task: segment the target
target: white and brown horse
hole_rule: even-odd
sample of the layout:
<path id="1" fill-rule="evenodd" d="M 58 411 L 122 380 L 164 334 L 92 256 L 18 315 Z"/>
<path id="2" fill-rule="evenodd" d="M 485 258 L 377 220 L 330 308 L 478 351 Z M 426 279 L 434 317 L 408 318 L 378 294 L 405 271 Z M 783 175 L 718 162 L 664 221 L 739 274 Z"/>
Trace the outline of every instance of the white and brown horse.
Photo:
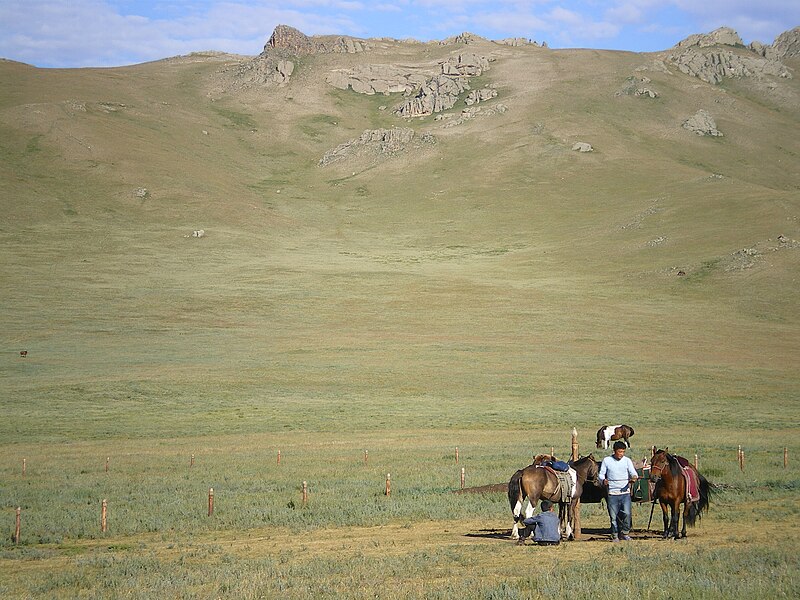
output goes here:
<path id="1" fill-rule="evenodd" d="M 623 440 L 630 449 L 629 438 L 634 435 L 634 429 L 627 425 L 612 425 L 610 426 L 603 426 L 597 431 L 596 447 L 599 449 L 607 449 L 611 441 L 619 440 Z"/>
<path id="2" fill-rule="evenodd" d="M 561 522 L 562 537 L 573 540 L 574 536 L 576 506 L 581 496 L 584 483 L 588 480 L 596 480 L 599 470 L 593 454 L 569 463 L 575 474 L 575 484 L 569 502 L 562 502 L 562 497 L 559 479 L 549 469 L 534 463 L 514 473 L 508 485 L 508 497 L 514 520 L 511 539 L 519 539 L 519 522 L 533 515 L 536 504 L 541 498 L 559 504 L 559 518 Z"/>

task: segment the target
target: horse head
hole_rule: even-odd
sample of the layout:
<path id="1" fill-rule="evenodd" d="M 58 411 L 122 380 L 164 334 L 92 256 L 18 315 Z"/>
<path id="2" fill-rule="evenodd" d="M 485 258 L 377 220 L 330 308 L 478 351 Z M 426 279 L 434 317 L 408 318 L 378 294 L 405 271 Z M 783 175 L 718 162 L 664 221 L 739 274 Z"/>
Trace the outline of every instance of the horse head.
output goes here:
<path id="1" fill-rule="evenodd" d="M 649 477 L 651 482 L 656 483 L 661 479 L 665 469 L 671 468 L 671 464 L 673 460 L 671 456 L 667 451 L 658 449 L 653 455 L 651 460 Z"/>

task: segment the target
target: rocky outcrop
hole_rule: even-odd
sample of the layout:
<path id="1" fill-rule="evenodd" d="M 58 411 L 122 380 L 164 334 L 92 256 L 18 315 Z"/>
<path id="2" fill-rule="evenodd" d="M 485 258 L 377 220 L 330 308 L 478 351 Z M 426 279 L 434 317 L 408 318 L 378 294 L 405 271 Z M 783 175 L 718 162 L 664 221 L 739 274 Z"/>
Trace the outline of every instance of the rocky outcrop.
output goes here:
<path id="1" fill-rule="evenodd" d="M 504 104 L 496 103 L 489 108 L 485 108 L 478 106 L 471 106 L 462 110 L 460 114 L 440 114 L 435 117 L 436 121 L 444 121 L 440 128 L 448 128 L 457 126 L 462 124 L 477 117 L 487 117 L 505 113 L 508 109 Z"/>
<path id="2" fill-rule="evenodd" d="M 497 93 L 496 89 L 490 87 L 486 87 L 481 89 L 471 91 L 467 96 L 464 101 L 467 106 L 471 106 L 497 97 Z"/>
<path id="3" fill-rule="evenodd" d="M 536 42 L 524 37 L 513 37 L 499 40 L 494 40 L 497 44 L 510 46 L 517 47 L 528 45 L 538 45 Z"/>
<path id="4" fill-rule="evenodd" d="M 744 43 L 736 31 L 727 27 L 721 27 L 711 32 L 691 35 L 677 44 L 677 48 L 683 48 L 696 46 L 700 48 L 721 45 L 744 47 Z"/>
<path id="5" fill-rule="evenodd" d="M 348 141 L 325 153 L 318 165 L 323 167 L 356 156 L 366 156 L 373 159 L 383 159 L 401 152 L 414 145 L 421 147 L 422 145 L 435 143 L 435 138 L 429 134 L 423 134 L 415 144 L 415 131 L 410 128 L 394 128 L 388 129 L 365 130 L 359 137 Z"/>
<path id="6" fill-rule="evenodd" d="M 489 66 L 489 61 L 484 57 L 471 53 L 465 53 L 452 57 L 441 64 L 441 73 L 426 81 L 419 89 L 416 94 L 395 108 L 394 113 L 399 116 L 408 117 L 425 116 L 447 110 L 453 107 L 462 93 L 470 89 L 468 78 L 481 75 Z"/>
<path id="7" fill-rule="evenodd" d="M 326 77 L 326 82 L 339 89 L 351 89 L 356 92 L 369 95 L 399 93 L 409 94 L 425 83 L 430 74 L 419 72 L 409 72 L 409 68 L 401 68 L 390 65 L 367 65 L 348 69 L 338 69 L 329 73 Z"/>
<path id="8" fill-rule="evenodd" d="M 682 123 L 682 127 L 700 136 L 706 136 L 721 137 L 724 135 L 716 128 L 716 124 L 713 118 L 707 111 L 700 109 L 691 117 Z"/>
<path id="9" fill-rule="evenodd" d="M 476 43 L 481 41 L 486 42 L 486 38 L 467 32 L 463 32 L 463 33 L 450 37 L 437 43 L 441 45 L 452 45 L 463 44 L 467 45 Z"/>
<path id="10" fill-rule="evenodd" d="M 800 56 L 800 27 L 796 27 L 779 35 L 775 40 L 772 47 L 778 59 Z"/>
<path id="11" fill-rule="evenodd" d="M 266 85 L 284 85 L 288 82 L 295 68 L 294 62 L 285 58 L 260 55 L 250 60 L 226 67 L 221 71 L 223 75 L 228 75 L 230 79 L 229 87 L 241 89 Z"/>
<path id="12" fill-rule="evenodd" d="M 625 84 L 621 90 L 615 93 L 615 96 L 630 95 L 637 97 L 651 98 L 654 99 L 659 97 L 659 93 L 646 85 L 652 82 L 648 77 L 640 77 L 631 76 L 626 79 Z"/>
<path id="13" fill-rule="evenodd" d="M 362 52 L 369 47 L 366 41 L 344 36 L 317 36 L 311 37 L 307 36 L 295 28 L 285 25 L 277 25 L 265 46 L 263 54 L 269 55 L 276 51 L 294 56 L 301 56 L 314 54 L 335 53 L 355 53 Z"/>
<path id="14" fill-rule="evenodd" d="M 470 88 L 466 79 L 441 74 L 432 78 L 424 83 L 414 97 L 410 98 L 393 110 L 395 114 L 402 117 L 413 117 L 429 115 L 453 108 L 458 100 L 459 95 Z"/>
<path id="15" fill-rule="evenodd" d="M 678 43 L 676 50 L 667 55 L 667 60 L 682 72 L 712 84 L 718 84 L 726 78 L 761 77 L 767 75 L 786 78 L 792 78 L 792 73 L 774 57 L 778 56 L 761 46 L 746 48 L 737 33 L 729 28 L 720 28 L 708 34 L 695 34 Z"/>

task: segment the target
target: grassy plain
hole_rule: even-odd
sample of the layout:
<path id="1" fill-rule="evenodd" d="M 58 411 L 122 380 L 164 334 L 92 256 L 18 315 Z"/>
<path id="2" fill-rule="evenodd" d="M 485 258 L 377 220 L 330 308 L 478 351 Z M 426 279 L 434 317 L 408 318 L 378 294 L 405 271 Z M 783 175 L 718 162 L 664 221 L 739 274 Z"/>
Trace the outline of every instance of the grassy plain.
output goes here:
<path id="1" fill-rule="evenodd" d="M 360 96 L 324 85 L 324 73 L 349 61 L 434 61 L 450 51 L 441 46 L 391 44 L 374 54 L 309 57 L 285 88 L 225 89 L 233 58 L 195 56 L 118 69 L 60 71 L 0 62 L 0 342 L 0 516 L 0 591 L 7 596 L 52 598 L 467 597 L 798 597 L 798 458 L 800 451 L 800 314 L 797 297 L 800 220 L 797 80 L 775 81 L 771 93 L 746 80 L 715 87 L 676 73 L 646 72 L 662 96 L 652 101 L 615 94 L 651 55 L 487 46 L 478 49 L 498 54 L 484 80 L 495 85 L 509 111 L 445 129 L 429 118 L 405 123 L 391 117 L 392 98 Z M 518 548 L 507 539 L 511 515 L 503 494 L 455 494 L 463 465 L 469 487 L 501 483 L 539 451 L 568 454 L 569 430 L 577 426 L 585 453 L 598 426 L 614 421 L 634 425 L 634 458 L 653 444 L 700 457 L 700 469 L 717 485 L 711 511 L 685 541 L 665 543 L 644 532 L 650 506 L 636 507 L 637 542 L 618 548 L 602 539 L 606 520 L 601 507 L 584 507 L 586 540 L 554 549 Z M 396 124 L 435 134 L 437 143 L 387 159 L 359 158 L 323 169 L 316 164 L 324 152 L 370 128 Z M 700 138 L 679 125 L 702 106 L 712 111 L 725 138 Z M 10 543 L 17 506 L 23 512 L 22 543 Z M 98 531 L 101 499 L 109 501 L 109 532 Z M 591 141 L 596 151 L 585 156 L 569 150 L 575 141 Z M 217 508 L 209 519 L 205 497 L 213 486 Z M 743 474 L 735 461 L 739 443 L 748 453 Z M 300 506 L 301 481 L 309 482 L 310 504 Z M 392 496 L 383 496 L 386 472 L 392 474 Z"/>

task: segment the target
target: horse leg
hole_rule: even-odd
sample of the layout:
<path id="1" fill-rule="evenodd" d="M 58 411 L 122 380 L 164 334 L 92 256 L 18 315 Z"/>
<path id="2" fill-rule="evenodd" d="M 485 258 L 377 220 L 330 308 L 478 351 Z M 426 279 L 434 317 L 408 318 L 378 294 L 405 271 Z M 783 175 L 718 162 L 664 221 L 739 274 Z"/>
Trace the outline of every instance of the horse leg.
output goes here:
<path id="1" fill-rule="evenodd" d="M 574 540 L 575 538 L 574 534 L 575 530 L 574 525 L 575 511 L 573 502 L 566 503 L 566 511 L 567 515 L 566 520 L 566 528 L 565 532 L 567 540 Z"/>
<path id="2" fill-rule="evenodd" d="M 669 530 L 669 523 L 668 508 L 666 503 L 660 500 L 660 506 L 662 510 L 663 528 L 663 538 L 668 538 Z"/>
<path id="3" fill-rule="evenodd" d="M 680 507 L 679 503 L 674 503 L 671 507 L 671 513 L 670 530 L 671 536 L 675 539 L 679 539 L 678 528 L 680 517 Z"/>
<path id="4" fill-rule="evenodd" d="M 683 519 L 683 523 L 681 531 L 681 537 L 686 539 L 686 517 L 690 509 L 690 504 L 687 499 L 684 503 Z"/>
<path id="5" fill-rule="evenodd" d="M 525 502 L 524 497 L 522 500 L 518 500 L 515 505 L 512 511 L 512 514 L 514 518 L 514 523 L 512 529 L 511 535 L 511 539 L 515 540 L 519 539 L 519 525 L 520 515 Z"/>

